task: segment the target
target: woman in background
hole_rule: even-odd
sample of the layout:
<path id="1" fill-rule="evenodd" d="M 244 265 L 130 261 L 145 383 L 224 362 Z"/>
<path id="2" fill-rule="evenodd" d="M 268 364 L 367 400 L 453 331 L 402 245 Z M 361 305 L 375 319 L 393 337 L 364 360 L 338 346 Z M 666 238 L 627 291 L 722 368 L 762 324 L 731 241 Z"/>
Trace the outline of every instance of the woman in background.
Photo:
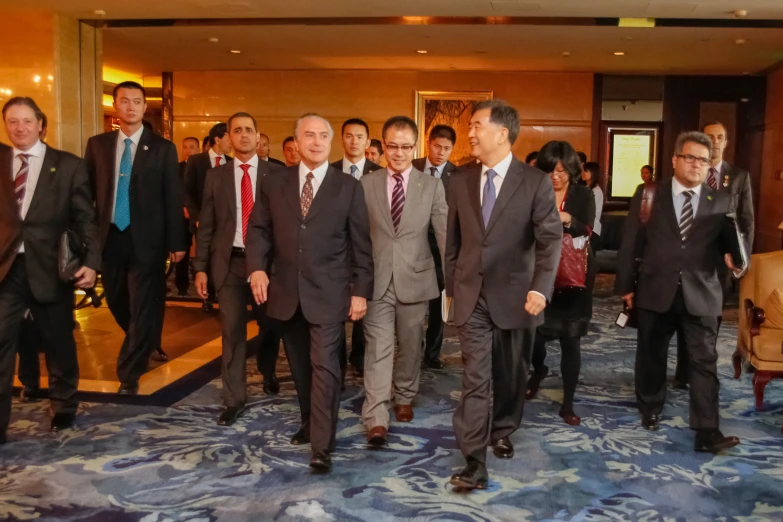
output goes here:
<path id="1" fill-rule="evenodd" d="M 596 162 L 586 162 L 583 167 L 581 178 L 582 183 L 592 190 L 595 201 L 595 208 L 596 212 L 590 241 L 594 253 L 600 251 L 601 239 L 601 217 L 604 200 L 604 196 L 599 184 L 599 164 Z"/>
<path id="2" fill-rule="evenodd" d="M 654 170 L 652 166 L 648 165 L 644 165 L 641 169 L 641 178 L 644 184 L 656 181 L 655 180 L 654 175 Z"/>
<path id="3" fill-rule="evenodd" d="M 544 363 L 546 356 L 546 342 L 559 339 L 561 349 L 561 369 L 564 395 L 559 414 L 568 425 L 580 425 L 581 419 L 574 413 L 573 402 L 581 365 L 581 338 L 587 333 L 592 314 L 592 293 L 595 277 L 595 265 L 588 241 L 588 265 L 585 281 L 586 288 L 573 288 L 555 289 L 545 313 L 544 324 L 537 328 L 532 359 L 533 372 L 528 382 L 526 398 L 531 400 L 537 393 L 542 379 L 547 375 L 548 369 Z M 537 167 L 551 176 L 564 234 L 570 234 L 577 244 L 587 240 L 590 236 L 596 215 L 595 199 L 592 190 L 579 183 L 582 171 L 576 152 L 569 143 L 561 141 L 548 142 L 540 151 L 537 160 Z"/>

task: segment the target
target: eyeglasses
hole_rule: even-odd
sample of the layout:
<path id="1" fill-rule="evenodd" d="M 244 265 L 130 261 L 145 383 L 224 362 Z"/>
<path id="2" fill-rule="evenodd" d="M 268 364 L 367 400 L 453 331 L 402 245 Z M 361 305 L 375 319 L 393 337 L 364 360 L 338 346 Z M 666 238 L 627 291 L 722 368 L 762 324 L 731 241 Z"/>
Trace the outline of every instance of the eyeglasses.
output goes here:
<path id="1" fill-rule="evenodd" d="M 686 163 L 691 164 L 697 162 L 701 166 L 708 166 L 710 163 L 710 158 L 698 157 L 688 154 L 678 154 L 677 157 L 683 159 Z"/>
<path id="2" fill-rule="evenodd" d="M 403 145 L 389 144 L 385 144 L 385 147 L 388 151 L 393 153 L 402 150 L 405 154 L 411 153 L 414 149 L 416 145 Z"/>

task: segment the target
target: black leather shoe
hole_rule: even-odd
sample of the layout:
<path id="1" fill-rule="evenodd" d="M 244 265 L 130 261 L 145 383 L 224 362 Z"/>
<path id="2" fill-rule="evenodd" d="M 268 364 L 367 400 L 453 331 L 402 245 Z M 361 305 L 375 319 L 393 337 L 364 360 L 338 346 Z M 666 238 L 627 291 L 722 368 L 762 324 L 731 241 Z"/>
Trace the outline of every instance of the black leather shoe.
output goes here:
<path id="1" fill-rule="evenodd" d="M 718 430 L 699 430 L 696 435 L 695 442 L 695 451 L 702 452 L 717 453 L 722 450 L 731 448 L 739 444 L 740 442 L 739 438 L 732 436 L 726 437 Z"/>
<path id="2" fill-rule="evenodd" d="M 279 381 L 276 376 L 272 376 L 271 378 L 267 379 L 265 377 L 263 384 L 263 390 L 266 395 L 275 395 L 279 394 L 280 390 L 280 386 Z"/>
<path id="3" fill-rule="evenodd" d="M 22 390 L 20 394 L 20 401 L 24 403 L 31 403 L 36 402 L 41 399 L 41 395 L 40 388 L 36 388 L 25 386 Z"/>
<path id="4" fill-rule="evenodd" d="M 425 359 L 425 364 L 428 368 L 437 370 L 441 370 L 445 368 L 445 366 L 443 363 L 440 359 L 436 358 L 437 359 Z"/>
<path id="5" fill-rule="evenodd" d="M 162 350 L 163 349 L 159 347 L 155 349 L 156 350 L 152 353 L 151 358 L 152 360 L 158 362 L 165 362 L 169 361 L 168 355 Z"/>
<path id="6" fill-rule="evenodd" d="M 310 443 L 310 436 L 309 431 L 305 431 L 305 428 L 300 428 L 294 435 L 291 440 L 291 444 L 296 445 L 304 445 Z"/>
<path id="7" fill-rule="evenodd" d="M 450 484 L 457 488 L 470 490 L 475 489 L 487 489 L 488 485 L 488 473 L 485 465 L 481 464 L 477 461 L 473 461 L 466 466 L 463 470 L 451 476 Z"/>
<path id="8" fill-rule="evenodd" d="M 328 451 L 315 451 L 313 454 L 309 465 L 315 471 L 323 473 L 331 471 L 332 461 L 330 455 Z"/>
<path id="9" fill-rule="evenodd" d="M 1 433 L 0 434 L 0 445 L 7 443 L 7 436 L 5 432 Z"/>
<path id="10" fill-rule="evenodd" d="M 235 423 L 238 418 L 244 411 L 244 406 L 238 406 L 234 407 L 226 407 L 220 415 L 216 425 L 225 426 L 229 426 Z"/>
<path id="11" fill-rule="evenodd" d="M 75 414 L 71 413 L 55 413 L 51 421 L 50 426 L 50 430 L 55 432 L 60 431 L 74 427 L 75 418 Z"/>
<path id="12" fill-rule="evenodd" d="M 205 313 L 212 313 L 214 310 L 214 306 L 212 301 L 205 300 L 202 304 L 202 311 Z"/>
<path id="13" fill-rule="evenodd" d="M 651 431 L 655 431 L 659 429 L 660 422 L 661 418 L 660 414 L 647 414 L 642 416 L 642 426 L 646 429 Z"/>
<path id="14" fill-rule="evenodd" d="M 504 437 L 493 443 L 493 452 L 496 457 L 502 459 L 511 459 L 514 455 L 514 448 L 511 442 L 509 437 Z"/>
<path id="15" fill-rule="evenodd" d="M 121 383 L 118 390 L 118 395 L 137 395 L 139 387 L 138 383 Z"/>

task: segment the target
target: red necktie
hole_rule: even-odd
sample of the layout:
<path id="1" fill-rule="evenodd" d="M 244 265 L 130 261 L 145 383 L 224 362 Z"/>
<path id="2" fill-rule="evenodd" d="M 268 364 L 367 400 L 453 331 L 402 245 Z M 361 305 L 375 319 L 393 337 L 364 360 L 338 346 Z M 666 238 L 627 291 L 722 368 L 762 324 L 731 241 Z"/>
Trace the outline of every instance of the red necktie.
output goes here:
<path id="1" fill-rule="evenodd" d="M 717 180 L 717 169 L 711 167 L 709 170 L 709 173 L 707 181 L 709 187 L 713 189 L 717 189 L 718 185 Z"/>
<path id="2" fill-rule="evenodd" d="M 217 156 L 215 160 L 215 167 L 219 166 L 222 158 L 219 156 Z"/>
<path id="3" fill-rule="evenodd" d="M 241 182 L 241 201 L 242 223 L 242 231 L 243 243 L 246 243 L 246 236 L 249 219 L 251 213 L 254 205 L 254 201 L 252 187 L 252 182 L 249 174 L 250 164 L 241 164 L 240 167 L 244 173 Z"/>

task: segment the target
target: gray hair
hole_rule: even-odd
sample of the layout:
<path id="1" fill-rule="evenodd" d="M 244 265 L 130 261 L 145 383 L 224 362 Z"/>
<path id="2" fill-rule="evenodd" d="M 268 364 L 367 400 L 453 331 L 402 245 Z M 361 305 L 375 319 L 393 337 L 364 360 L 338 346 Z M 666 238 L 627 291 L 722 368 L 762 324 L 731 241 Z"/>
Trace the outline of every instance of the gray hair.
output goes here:
<path id="1" fill-rule="evenodd" d="M 674 154 L 677 155 L 681 154 L 686 143 L 693 143 L 706 147 L 710 152 L 712 149 L 712 141 L 709 136 L 701 132 L 695 131 L 688 131 L 680 133 L 675 142 Z"/>
<path id="2" fill-rule="evenodd" d="M 329 134 L 329 139 L 332 140 L 334 136 L 334 132 L 332 127 L 328 120 L 319 115 L 315 113 L 307 113 L 297 119 L 294 130 L 294 136 L 298 141 L 299 135 L 299 129 L 303 121 L 307 119 L 317 119 L 323 122 L 327 126 Z"/>

